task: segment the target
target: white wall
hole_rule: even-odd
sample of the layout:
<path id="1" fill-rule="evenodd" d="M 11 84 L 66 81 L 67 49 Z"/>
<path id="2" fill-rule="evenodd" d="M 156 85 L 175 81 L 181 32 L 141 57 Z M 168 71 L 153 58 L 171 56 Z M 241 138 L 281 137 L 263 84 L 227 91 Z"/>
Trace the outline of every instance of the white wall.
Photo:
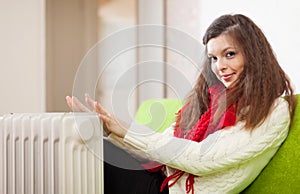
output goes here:
<path id="1" fill-rule="evenodd" d="M 148 99 L 155 98 L 165 98 L 164 71 L 164 50 L 163 46 L 165 41 L 164 36 L 164 29 L 157 26 L 160 26 L 164 24 L 164 2 L 160 0 L 153 0 L 149 1 L 145 0 L 138 0 L 138 10 L 137 17 L 138 25 L 154 25 L 157 27 L 150 28 L 145 28 L 141 27 L 138 31 L 138 46 L 139 44 L 137 60 L 138 68 L 138 77 L 137 81 L 138 87 L 137 89 L 138 93 L 138 104 L 139 104 Z M 144 44 L 150 44 L 156 44 L 156 47 L 144 46 Z"/>
<path id="2" fill-rule="evenodd" d="M 65 95 L 72 95 L 72 91 L 73 87 L 79 88 L 79 86 L 74 86 L 75 77 L 75 76 L 84 57 L 92 46 L 98 41 L 98 20 L 97 16 L 98 6 L 98 0 L 46 0 L 46 55 L 46 107 L 46 112 L 57 112 L 71 111 L 65 100 Z M 91 77 L 81 80 L 80 87 L 84 90 L 90 85 L 89 81 Z M 83 98 L 84 94 L 80 93 L 78 97 Z M 87 71 L 86 73 L 93 74 Z"/>
<path id="3" fill-rule="evenodd" d="M 99 8 L 98 16 L 99 18 L 99 41 L 93 50 L 98 50 L 99 63 L 98 82 L 96 87 L 96 99 L 110 112 L 125 121 L 130 122 L 136 110 L 136 105 L 137 99 L 136 92 L 132 90 L 136 84 L 137 79 L 136 56 L 136 48 L 128 49 L 131 47 L 136 45 L 136 33 L 127 33 L 135 30 L 128 30 L 136 24 L 136 0 L 111 0 L 103 3 Z"/>
<path id="4" fill-rule="evenodd" d="M 300 64 L 300 23 L 300 3 L 297 1 L 287 0 L 267 0 L 263 1 L 259 0 L 244 1 L 236 0 L 227 1 L 219 0 L 200 0 L 200 13 L 201 15 L 200 20 L 201 36 L 203 36 L 205 30 L 212 21 L 217 17 L 223 14 L 232 13 L 241 13 L 250 17 L 255 23 L 261 27 L 272 46 L 282 67 L 290 77 L 296 89 L 296 93 L 300 93 L 300 78 L 299 74 Z"/>
<path id="5" fill-rule="evenodd" d="M 45 110 L 45 93 L 44 89 L 45 81 L 44 71 L 45 63 L 45 35 L 44 31 L 45 21 L 44 22 L 45 17 L 44 0 L 13 0 L 1 0 L 0 5 L 0 59 L 0 114 L 14 112 L 41 112 Z"/>
<path id="6" fill-rule="evenodd" d="M 200 71 L 199 65 L 201 53 L 204 47 L 201 43 L 201 40 L 199 24 L 200 19 L 199 0 L 189 0 L 188 3 L 182 3 L 182 0 L 169 0 L 166 4 L 167 8 L 166 15 L 166 23 L 168 26 L 166 43 L 167 47 L 166 52 L 166 60 L 168 65 L 166 65 L 166 80 L 167 98 L 179 98 L 183 99 L 186 98 L 194 85 Z"/>
<path id="7" fill-rule="evenodd" d="M 72 94 L 72 87 L 77 67 L 88 49 L 97 42 L 97 18 L 98 0 L 92 0 L 87 1 L 77 0 L 4 0 L 0 0 L 0 72 L 0 115 L 5 113 L 18 112 L 69 111 L 64 96 Z"/>

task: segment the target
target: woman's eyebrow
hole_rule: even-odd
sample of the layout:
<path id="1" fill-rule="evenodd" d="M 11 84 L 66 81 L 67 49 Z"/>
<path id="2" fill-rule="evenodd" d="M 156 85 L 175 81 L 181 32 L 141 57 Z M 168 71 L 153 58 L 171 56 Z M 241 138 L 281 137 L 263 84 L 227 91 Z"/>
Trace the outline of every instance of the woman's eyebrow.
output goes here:
<path id="1" fill-rule="evenodd" d="M 230 46 L 229 46 L 225 48 L 221 51 L 222 54 L 231 49 L 237 50 L 236 49 L 236 47 Z M 211 53 L 207 53 L 208 56 L 213 56 L 215 55 Z"/>

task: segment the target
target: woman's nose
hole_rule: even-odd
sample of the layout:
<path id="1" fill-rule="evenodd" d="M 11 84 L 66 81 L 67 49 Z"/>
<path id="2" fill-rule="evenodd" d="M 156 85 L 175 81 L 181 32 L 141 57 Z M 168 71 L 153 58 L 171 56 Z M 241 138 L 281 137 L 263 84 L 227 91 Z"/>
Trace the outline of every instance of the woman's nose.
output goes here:
<path id="1" fill-rule="evenodd" d="M 227 65 L 225 60 L 220 59 L 218 60 L 216 65 L 218 70 L 221 71 L 227 68 Z"/>

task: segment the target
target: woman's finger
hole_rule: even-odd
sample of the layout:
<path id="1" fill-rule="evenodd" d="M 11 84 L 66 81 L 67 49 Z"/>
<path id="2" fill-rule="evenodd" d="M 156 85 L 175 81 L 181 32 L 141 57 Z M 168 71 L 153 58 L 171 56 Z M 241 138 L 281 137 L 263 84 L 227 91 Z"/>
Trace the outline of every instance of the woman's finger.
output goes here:
<path id="1" fill-rule="evenodd" d="M 85 94 L 85 99 L 87 104 L 96 112 L 103 115 L 109 115 L 108 111 L 105 110 L 98 102 L 94 100 L 87 94 Z"/>
<path id="2" fill-rule="evenodd" d="M 85 94 L 86 99 L 85 97 L 85 99 L 87 104 L 96 112 L 100 114 L 105 115 L 109 117 L 111 117 L 111 116 L 108 111 L 105 110 L 101 104 L 94 100 L 87 94 Z"/>
<path id="3" fill-rule="evenodd" d="M 107 125 L 109 125 L 110 122 L 110 118 L 104 115 L 100 114 L 99 113 L 99 118 Z"/>
<path id="4" fill-rule="evenodd" d="M 87 94 L 85 94 L 85 100 L 89 107 L 91 107 L 94 111 L 95 108 L 94 107 L 95 101 Z"/>
<path id="5" fill-rule="evenodd" d="M 72 98 L 70 96 L 66 96 L 66 101 L 70 109 L 73 111 Z"/>
<path id="6" fill-rule="evenodd" d="M 73 111 L 78 112 L 90 112 L 90 110 L 80 102 L 77 98 L 73 96 L 72 99 L 72 105 Z"/>
<path id="7" fill-rule="evenodd" d="M 109 112 L 105 109 L 103 107 L 100 103 L 96 102 L 94 104 L 94 110 L 98 113 L 102 115 L 104 115 L 108 117 L 112 117 Z"/>

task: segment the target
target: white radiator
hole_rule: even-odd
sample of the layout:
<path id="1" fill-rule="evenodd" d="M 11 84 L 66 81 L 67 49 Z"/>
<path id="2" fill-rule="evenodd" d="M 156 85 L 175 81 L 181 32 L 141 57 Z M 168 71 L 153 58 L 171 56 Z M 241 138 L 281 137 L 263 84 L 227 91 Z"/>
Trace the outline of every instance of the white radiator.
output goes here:
<path id="1" fill-rule="evenodd" d="M 11 114 L 0 117 L 0 194 L 103 194 L 103 176 L 102 151 L 103 147 L 102 136 L 102 132 L 99 120 L 96 114 L 88 113 L 44 113 L 40 114 Z"/>

